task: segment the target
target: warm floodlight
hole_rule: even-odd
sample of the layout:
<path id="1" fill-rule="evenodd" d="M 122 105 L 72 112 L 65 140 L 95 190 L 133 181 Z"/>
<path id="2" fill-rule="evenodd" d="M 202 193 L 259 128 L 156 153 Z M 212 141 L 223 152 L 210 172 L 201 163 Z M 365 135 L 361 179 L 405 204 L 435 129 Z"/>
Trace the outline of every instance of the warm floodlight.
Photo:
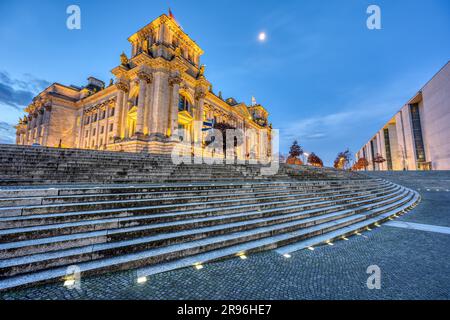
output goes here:
<path id="1" fill-rule="evenodd" d="M 147 282 L 147 277 L 145 276 L 141 276 L 143 277 L 138 277 L 137 282 L 138 284 L 142 284 L 146 282 Z"/>

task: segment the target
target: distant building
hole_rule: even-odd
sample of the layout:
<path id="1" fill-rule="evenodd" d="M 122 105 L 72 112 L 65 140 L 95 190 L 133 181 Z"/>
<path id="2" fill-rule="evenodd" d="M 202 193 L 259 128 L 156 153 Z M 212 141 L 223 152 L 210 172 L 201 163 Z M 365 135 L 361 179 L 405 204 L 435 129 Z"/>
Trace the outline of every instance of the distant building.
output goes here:
<path id="1" fill-rule="evenodd" d="M 356 154 L 356 159 L 365 158 L 369 163 L 368 170 L 395 170 L 450 170 L 450 61 L 412 98 L 407 102 L 395 116 L 371 139 Z M 377 158 L 386 160 L 381 163 L 373 161 Z"/>
<path id="2" fill-rule="evenodd" d="M 131 58 L 122 53 L 120 64 L 111 71 L 115 78 L 107 87 L 104 82 L 92 77 L 88 78 L 88 83 L 85 87 L 70 86 L 54 83 L 37 96 L 26 109 L 28 115 L 21 120 L 17 126 L 16 143 L 22 145 L 39 144 L 43 146 L 120 151 L 159 153 L 169 153 L 177 143 L 195 142 L 195 146 L 205 147 L 206 132 L 202 132 L 202 127 L 194 128 L 194 123 L 215 123 L 233 129 L 239 129 L 246 133 L 240 137 L 244 143 L 235 144 L 235 156 L 241 159 L 270 156 L 271 150 L 269 141 L 271 134 L 271 127 L 268 122 L 268 113 L 263 106 L 255 103 L 249 106 L 232 98 L 223 99 L 220 92 L 217 96 L 205 76 L 205 66 L 199 63 L 203 50 L 186 34 L 173 17 L 163 14 L 128 39 L 131 45 Z M 182 138 L 174 133 L 178 131 L 187 132 Z"/>

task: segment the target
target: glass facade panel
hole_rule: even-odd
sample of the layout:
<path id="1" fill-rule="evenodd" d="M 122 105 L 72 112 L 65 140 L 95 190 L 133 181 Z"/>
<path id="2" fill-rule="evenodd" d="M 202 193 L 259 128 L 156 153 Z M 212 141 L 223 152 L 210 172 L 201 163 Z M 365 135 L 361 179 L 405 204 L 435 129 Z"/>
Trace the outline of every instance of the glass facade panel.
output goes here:
<path id="1" fill-rule="evenodd" d="M 390 142 L 389 131 L 386 127 L 386 129 L 384 129 L 384 137 L 386 153 L 387 162 L 388 170 L 393 170 L 392 160 L 391 147 Z"/>
<path id="2" fill-rule="evenodd" d="M 419 108 L 418 104 L 411 104 L 410 107 L 411 119 L 413 128 L 413 136 L 416 154 L 416 160 L 419 162 L 424 162 L 426 161 L 424 145 L 423 139 L 421 122 Z"/>

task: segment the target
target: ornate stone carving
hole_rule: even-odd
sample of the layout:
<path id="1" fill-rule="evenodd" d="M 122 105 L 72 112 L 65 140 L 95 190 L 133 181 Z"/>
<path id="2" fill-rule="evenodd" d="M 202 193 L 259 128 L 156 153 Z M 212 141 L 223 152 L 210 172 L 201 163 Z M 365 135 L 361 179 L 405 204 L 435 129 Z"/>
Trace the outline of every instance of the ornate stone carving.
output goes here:
<path id="1" fill-rule="evenodd" d="M 123 52 L 120 57 L 121 63 L 121 65 L 128 67 L 129 60 L 128 59 L 127 55 Z"/>
<path id="2" fill-rule="evenodd" d="M 201 90 L 197 90 L 195 94 L 195 99 L 200 100 L 200 99 L 204 99 L 206 97 L 206 93 L 203 90 L 199 89 Z"/>
<path id="3" fill-rule="evenodd" d="M 147 83 L 151 83 L 153 80 L 153 75 L 144 71 L 139 71 L 137 75 L 140 80 L 143 80 L 147 82 Z"/>
<path id="4" fill-rule="evenodd" d="M 205 65 L 201 65 L 199 70 L 199 74 L 198 76 L 199 78 L 204 77 L 205 69 Z"/>
<path id="5" fill-rule="evenodd" d="M 122 91 L 126 93 L 130 92 L 129 91 L 129 85 L 126 83 L 122 81 L 118 81 L 116 84 L 117 88 Z"/>
<path id="6" fill-rule="evenodd" d="M 174 76 L 176 77 L 171 77 L 169 80 L 169 84 L 170 86 L 179 85 L 182 83 L 182 78 L 178 76 Z"/>
<path id="7" fill-rule="evenodd" d="M 181 57 L 181 51 L 180 47 L 177 47 L 174 52 L 175 57 Z"/>

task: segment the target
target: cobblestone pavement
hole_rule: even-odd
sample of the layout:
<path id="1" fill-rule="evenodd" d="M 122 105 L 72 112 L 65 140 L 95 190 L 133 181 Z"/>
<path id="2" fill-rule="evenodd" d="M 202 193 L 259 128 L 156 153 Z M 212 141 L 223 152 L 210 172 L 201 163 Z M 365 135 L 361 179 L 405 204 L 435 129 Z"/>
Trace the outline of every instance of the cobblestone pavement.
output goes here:
<path id="1" fill-rule="evenodd" d="M 414 230 L 383 226 L 375 230 L 353 237 L 346 241 L 336 242 L 334 246 L 326 246 L 318 248 L 314 251 L 305 250 L 294 253 L 291 259 L 287 259 L 273 252 L 266 252 L 249 256 L 248 260 L 234 259 L 206 265 L 203 270 L 185 269 L 152 276 L 147 283 L 140 285 L 136 284 L 136 276 L 134 271 L 122 272 L 82 279 L 81 290 L 70 290 L 63 287 L 61 283 L 4 293 L 0 295 L 1 299 L 167 299 L 175 300 L 194 299 L 382 299 L 450 299 L 450 235 Z M 424 199 L 418 208 L 398 220 L 445 226 L 450 226 L 450 192 L 434 191 L 420 191 Z M 378 265 L 381 270 L 381 290 L 369 290 L 366 285 L 369 275 L 365 272 L 370 265 Z"/>

